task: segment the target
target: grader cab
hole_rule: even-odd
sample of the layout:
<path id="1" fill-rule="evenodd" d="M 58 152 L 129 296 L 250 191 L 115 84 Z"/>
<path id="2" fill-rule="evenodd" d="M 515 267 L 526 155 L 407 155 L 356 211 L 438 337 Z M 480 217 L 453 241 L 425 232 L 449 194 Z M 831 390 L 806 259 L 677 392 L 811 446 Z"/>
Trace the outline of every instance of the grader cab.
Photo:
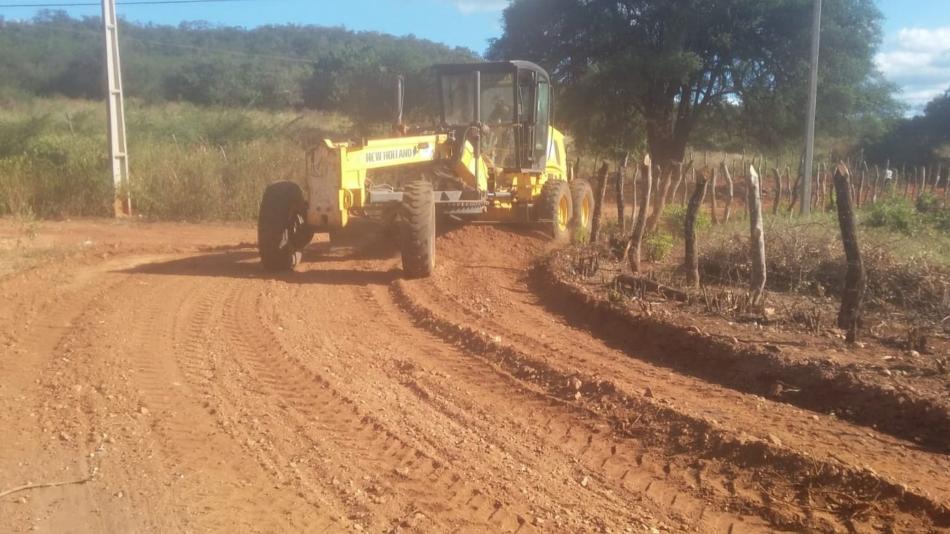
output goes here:
<path id="1" fill-rule="evenodd" d="M 442 113 L 439 126 L 428 130 L 411 130 L 402 123 L 402 83 L 397 84 L 397 117 L 394 137 L 353 142 L 325 141 L 307 153 L 307 194 L 294 182 L 276 182 L 264 191 L 258 223 L 258 246 L 263 266 L 270 270 L 290 270 L 300 261 L 300 252 L 316 234 L 341 232 L 355 217 L 374 218 L 398 225 L 403 268 L 407 277 L 429 277 L 435 266 L 436 222 L 450 218 L 461 220 L 525 223 L 542 226 L 553 239 L 564 240 L 585 235 L 589 230 L 594 201 L 590 185 L 585 180 L 570 179 L 563 134 L 551 126 L 552 96 L 550 77 L 540 66 L 524 61 L 436 65 Z"/>

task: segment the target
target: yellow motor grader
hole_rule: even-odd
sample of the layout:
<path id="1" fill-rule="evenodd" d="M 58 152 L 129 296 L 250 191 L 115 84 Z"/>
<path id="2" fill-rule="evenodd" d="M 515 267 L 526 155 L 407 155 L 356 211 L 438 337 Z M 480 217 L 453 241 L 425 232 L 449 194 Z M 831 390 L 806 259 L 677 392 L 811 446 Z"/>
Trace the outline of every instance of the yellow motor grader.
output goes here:
<path id="1" fill-rule="evenodd" d="M 540 66 L 524 61 L 436 65 L 441 101 L 441 124 L 427 131 L 412 131 L 402 124 L 402 79 L 396 86 L 397 117 L 394 137 L 339 143 L 328 140 L 310 150 L 307 156 L 307 197 L 295 182 L 278 182 L 267 186 L 261 203 L 258 224 L 258 246 L 263 266 L 269 270 L 292 270 L 315 233 L 339 233 L 356 217 L 373 217 L 398 228 L 404 275 L 415 278 L 430 276 L 435 266 L 436 223 L 446 219 L 528 223 L 542 226 L 554 239 L 565 240 L 588 234 L 595 201 L 588 181 L 569 178 L 563 134 L 551 126 L 552 96 L 550 77 Z M 403 176 L 392 183 L 376 183 L 379 172 Z"/>

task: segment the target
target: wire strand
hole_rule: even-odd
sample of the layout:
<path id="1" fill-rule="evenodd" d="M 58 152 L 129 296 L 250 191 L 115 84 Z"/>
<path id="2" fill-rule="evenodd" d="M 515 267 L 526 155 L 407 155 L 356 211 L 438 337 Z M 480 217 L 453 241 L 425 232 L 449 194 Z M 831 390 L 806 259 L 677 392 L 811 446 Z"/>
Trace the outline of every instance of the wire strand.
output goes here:
<path id="1" fill-rule="evenodd" d="M 115 2 L 118 5 L 133 6 L 138 5 L 160 5 L 183 4 L 222 3 L 242 2 L 263 1 L 261 0 L 128 0 Z M 64 2 L 60 3 L 50 3 L 34 4 L 30 3 L 10 4 L 0 4 L 0 8 L 49 8 L 72 7 L 83 7 L 102 6 L 101 2 Z"/>

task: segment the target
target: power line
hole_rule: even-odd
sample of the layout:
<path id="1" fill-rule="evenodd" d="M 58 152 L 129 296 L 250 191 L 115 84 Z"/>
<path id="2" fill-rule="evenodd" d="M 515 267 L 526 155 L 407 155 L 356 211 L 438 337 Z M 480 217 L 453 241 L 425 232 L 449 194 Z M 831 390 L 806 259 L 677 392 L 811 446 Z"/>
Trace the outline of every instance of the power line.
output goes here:
<path id="1" fill-rule="evenodd" d="M 262 1 L 260 0 L 128 0 L 126 1 L 117 2 L 118 5 L 134 6 L 135 5 L 160 5 L 183 4 L 220 3 Z M 62 3 L 26 4 L 0 4 L 0 8 L 49 8 L 72 7 L 84 7 L 101 6 L 100 2 L 64 2 Z"/>

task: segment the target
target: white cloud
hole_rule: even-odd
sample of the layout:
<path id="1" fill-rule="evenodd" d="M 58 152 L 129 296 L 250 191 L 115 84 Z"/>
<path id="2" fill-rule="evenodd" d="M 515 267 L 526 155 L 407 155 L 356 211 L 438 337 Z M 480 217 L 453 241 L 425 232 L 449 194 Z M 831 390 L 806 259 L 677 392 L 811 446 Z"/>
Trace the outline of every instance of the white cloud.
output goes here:
<path id="1" fill-rule="evenodd" d="M 898 35 L 898 39 L 904 49 L 926 52 L 938 52 L 950 49 L 950 27 L 929 29 L 925 28 L 907 28 L 901 29 Z"/>
<path id="2" fill-rule="evenodd" d="M 920 112 L 925 104 L 938 95 L 950 88 L 950 26 L 939 28 L 907 28 L 901 29 L 886 51 L 878 54 L 876 61 L 879 67 L 886 76 L 902 88 L 904 101 L 909 104 L 914 112 Z"/>
<path id="3" fill-rule="evenodd" d="M 452 0 L 452 4 L 462 13 L 466 15 L 485 12 L 499 12 L 508 6 L 509 0 Z"/>

